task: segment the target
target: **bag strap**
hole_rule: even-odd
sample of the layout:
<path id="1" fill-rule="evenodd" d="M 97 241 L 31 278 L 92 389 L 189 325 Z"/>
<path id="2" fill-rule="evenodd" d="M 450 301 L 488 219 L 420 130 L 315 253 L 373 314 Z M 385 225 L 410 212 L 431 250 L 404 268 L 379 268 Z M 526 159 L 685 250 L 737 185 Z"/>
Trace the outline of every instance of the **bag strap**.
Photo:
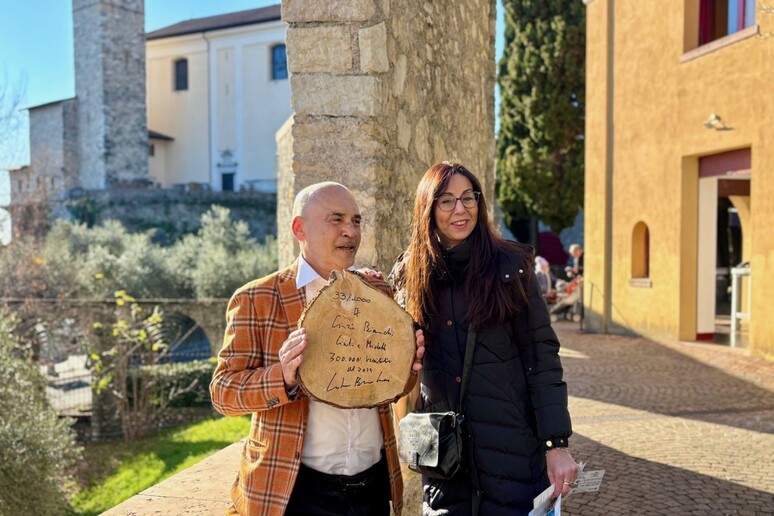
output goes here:
<path id="1" fill-rule="evenodd" d="M 462 414 L 464 419 L 464 400 L 467 392 L 471 374 L 475 343 L 476 343 L 476 334 L 471 325 L 468 331 L 465 351 L 459 409 L 457 414 Z M 475 489 L 473 493 L 471 510 L 471 515 L 478 516 L 480 503 L 482 498 L 482 493 L 477 468 L 475 463 L 472 460 L 469 465 Z"/>
<path id="2" fill-rule="evenodd" d="M 471 372 L 476 338 L 476 334 L 471 325 L 468 330 L 463 367 L 462 380 L 459 407 L 458 413 L 463 414 L 464 400 L 467 393 Z"/>

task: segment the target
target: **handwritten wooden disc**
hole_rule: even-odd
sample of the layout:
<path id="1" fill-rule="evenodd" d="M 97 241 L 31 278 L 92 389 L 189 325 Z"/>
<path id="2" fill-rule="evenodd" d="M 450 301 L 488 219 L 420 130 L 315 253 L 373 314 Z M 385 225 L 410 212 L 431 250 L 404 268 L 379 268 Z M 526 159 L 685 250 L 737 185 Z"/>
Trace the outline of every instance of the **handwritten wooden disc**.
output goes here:
<path id="1" fill-rule="evenodd" d="M 303 354 L 304 358 L 298 370 L 299 385 L 310 398 L 341 408 L 369 408 L 397 399 L 403 394 L 411 374 L 416 348 L 412 317 L 393 300 L 355 273 L 341 270 L 332 272 L 330 282 L 320 290 L 301 316 L 299 326 L 307 329 L 307 347 Z"/>

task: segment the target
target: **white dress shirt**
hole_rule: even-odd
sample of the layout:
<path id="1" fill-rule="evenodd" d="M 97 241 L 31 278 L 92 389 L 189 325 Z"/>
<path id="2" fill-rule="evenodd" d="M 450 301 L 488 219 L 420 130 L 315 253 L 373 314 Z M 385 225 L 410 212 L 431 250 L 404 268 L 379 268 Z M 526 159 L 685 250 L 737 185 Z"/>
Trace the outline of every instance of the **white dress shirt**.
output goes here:
<path id="1" fill-rule="evenodd" d="M 384 441 L 378 409 L 341 409 L 310 399 L 307 425 L 302 453 L 301 462 L 312 469 L 329 474 L 352 475 L 362 472 L 380 460 Z M 296 285 L 298 289 L 304 288 L 307 304 L 327 282 L 299 255 Z"/>

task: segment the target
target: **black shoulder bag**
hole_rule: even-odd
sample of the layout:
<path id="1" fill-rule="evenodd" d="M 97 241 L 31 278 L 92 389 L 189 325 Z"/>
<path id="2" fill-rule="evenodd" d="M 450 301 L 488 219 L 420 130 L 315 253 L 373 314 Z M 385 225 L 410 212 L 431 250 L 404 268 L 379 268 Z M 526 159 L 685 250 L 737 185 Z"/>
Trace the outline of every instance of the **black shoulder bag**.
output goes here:
<path id="1" fill-rule="evenodd" d="M 461 383 L 460 401 L 456 411 L 441 413 L 410 413 L 399 422 L 399 452 L 400 460 L 407 463 L 410 469 L 428 477 L 443 479 L 449 479 L 463 468 L 463 433 L 462 424 L 465 418 L 462 408 L 470 379 L 476 335 L 471 327 L 467 334 L 466 348 Z"/>

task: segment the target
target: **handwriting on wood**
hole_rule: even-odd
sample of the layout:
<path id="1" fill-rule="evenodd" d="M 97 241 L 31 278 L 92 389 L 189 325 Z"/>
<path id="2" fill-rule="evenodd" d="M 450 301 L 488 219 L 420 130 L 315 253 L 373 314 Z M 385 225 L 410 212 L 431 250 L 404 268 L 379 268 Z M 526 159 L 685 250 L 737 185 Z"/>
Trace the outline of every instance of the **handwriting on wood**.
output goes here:
<path id="1" fill-rule="evenodd" d="M 308 346 L 298 373 L 300 386 L 309 397 L 341 408 L 355 408 L 372 407 L 396 399 L 402 395 L 409 379 L 416 349 L 412 318 L 392 299 L 373 287 L 357 274 L 346 271 L 334 271 L 328 284 L 322 288 L 303 313 L 298 325 L 307 329 Z"/>

